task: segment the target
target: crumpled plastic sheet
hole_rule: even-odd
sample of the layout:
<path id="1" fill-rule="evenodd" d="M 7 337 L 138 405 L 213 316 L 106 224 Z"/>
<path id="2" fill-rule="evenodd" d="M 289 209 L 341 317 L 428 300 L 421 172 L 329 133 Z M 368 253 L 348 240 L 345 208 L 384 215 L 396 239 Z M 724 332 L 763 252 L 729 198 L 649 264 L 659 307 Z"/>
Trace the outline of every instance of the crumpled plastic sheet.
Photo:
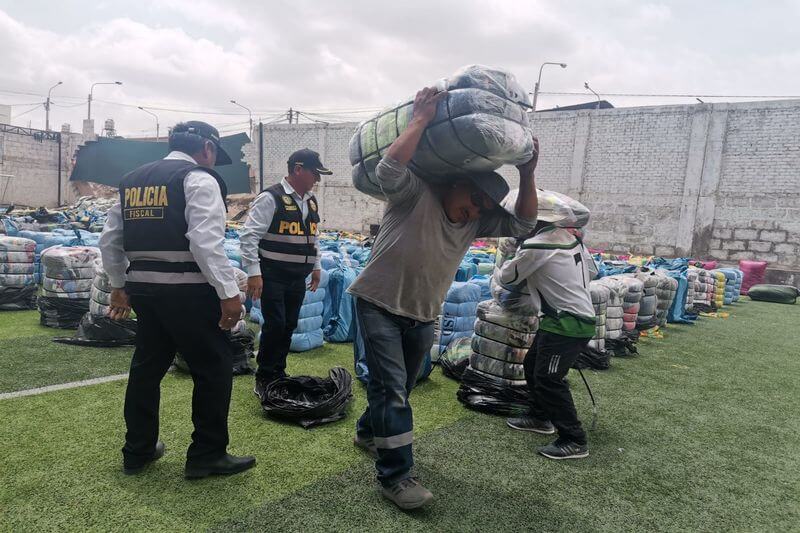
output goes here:
<path id="1" fill-rule="evenodd" d="M 319 425 L 337 421 L 346 417 L 348 407 L 352 400 L 352 376 L 346 369 L 339 367 L 331 369 L 327 378 L 308 376 L 298 376 L 279 378 L 267 386 L 262 402 L 262 408 L 268 416 L 297 423 L 307 430 Z"/>
<path id="2" fill-rule="evenodd" d="M 457 398 L 467 407 L 481 412 L 505 416 L 513 416 L 527 413 L 529 409 L 527 383 L 523 381 L 515 381 L 499 378 L 468 367 L 463 373 L 460 387 L 457 393 Z"/>
<path id="3" fill-rule="evenodd" d="M 53 341 L 58 343 L 84 346 L 109 347 L 135 345 L 137 326 L 136 319 L 114 320 L 104 316 L 97 316 L 88 311 L 82 318 L 78 326 L 78 330 L 73 337 L 66 337 L 54 338 Z"/>
<path id="4" fill-rule="evenodd" d="M 471 65 L 462 68 L 451 77 L 440 81 L 436 88 L 448 90 L 448 94 L 438 105 L 436 116 L 428 126 L 409 165 L 419 176 L 434 182 L 440 182 L 470 173 L 490 172 L 506 164 L 520 164 L 529 161 L 533 153 L 532 134 L 526 109 L 529 105 L 527 90 L 506 70 L 478 65 Z M 407 126 L 413 114 L 413 98 L 382 111 L 375 117 L 360 124 L 350 142 L 350 161 L 353 166 L 353 184 L 358 190 L 381 200 L 385 199 L 375 175 L 375 169 L 386 150 Z"/>

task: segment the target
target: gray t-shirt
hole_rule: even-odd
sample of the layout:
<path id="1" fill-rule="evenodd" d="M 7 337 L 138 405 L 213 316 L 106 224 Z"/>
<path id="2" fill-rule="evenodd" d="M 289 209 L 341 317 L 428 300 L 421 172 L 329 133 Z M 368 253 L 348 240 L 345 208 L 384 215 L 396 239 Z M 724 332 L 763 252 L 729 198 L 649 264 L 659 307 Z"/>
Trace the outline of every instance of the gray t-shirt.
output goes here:
<path id="1" fill-rule="evenodd" d="M 435 189 L 395 160 L 384 157 L 377 167 L 376 174 L 388 202 L 379 234 L 374 244 L 368 265 L 349 288 L 350 293 L 394 314 L 425 322 L 433 321 L 440 313 L 442 303 L 463 257 L 473 240 L 479 237 L 508 236 L 522 236 L 531 232 L 537 222 L 521 220 L 503 211 L 484 216 L 479 220 L 461 224 L 451 222 L 446 215 L 440 195 Z"/>

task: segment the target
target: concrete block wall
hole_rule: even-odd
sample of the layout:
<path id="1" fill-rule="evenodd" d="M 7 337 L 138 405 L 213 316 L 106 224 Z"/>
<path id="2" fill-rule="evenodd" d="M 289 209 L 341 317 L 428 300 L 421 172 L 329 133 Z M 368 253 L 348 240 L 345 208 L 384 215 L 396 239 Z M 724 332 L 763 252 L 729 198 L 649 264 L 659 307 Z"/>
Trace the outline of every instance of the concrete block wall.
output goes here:
<path id="1" fill-rule="evenodd" d="M 587 230 L 587 241 L 593 247 L 618 252 L 717 259 L 728 265 L 752 257 L 769 261 L 772 269 L 800 272 L 800 101 L 726 103 L 538 113 L 531 122 L 542 149 L 536 185 L 578 198 L 592 210 L 592 219 Z M 355 191 L 351 186 L 347 147 L 357 123 L 329 125 L 280 125 L 267 127 L 265 151 L 271 181 L 284 175 L 283 164 L 291 150 L 305 146 L 318 150 L 336 175 L 326 180 L 319 191 L 325 227 L 366 232 L 370 224 L 380 223 L 383 205 Z M 515 168 L 500 169 L 513 188 L 519 183 Z"/>
<path id="2" fill-rule="evenodd" d="M 6 191 L 2 203 L 36 207 L 40 206 L 53 207 L 58 204 L 58 160 L 59 148 L 56 140 L 39 140 L 32 136 L 15 133 L 0 132 L 0 196 Z M 77 134 L 62 134 L 61 159 L 61 191 L 62 205 L 75 201 L 75 193 L 68 180 L 72 165 L 73 155 L 82 140 L 82 136 Z M 10 179 L 4 175 L 12 175 Z"/>

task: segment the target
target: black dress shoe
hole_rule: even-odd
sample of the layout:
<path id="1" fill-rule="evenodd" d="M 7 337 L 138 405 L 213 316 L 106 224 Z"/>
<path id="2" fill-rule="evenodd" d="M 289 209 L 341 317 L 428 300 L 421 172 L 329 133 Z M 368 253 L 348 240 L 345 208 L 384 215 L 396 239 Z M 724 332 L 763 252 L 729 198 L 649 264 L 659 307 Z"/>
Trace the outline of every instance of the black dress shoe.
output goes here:
<path id="1" fill-rule="evenodd" d="M 251 456 L 241 456 L 241 457 L 225 454 L 224 456 L 212 461 L 187 461 L 185 468 L 185 477 L 188 479 L 195 479 L 204 478 L 210 475 L 230 475 L 239 473 L 249 469 L 255 465 L 256 461 L 255 457 Z"/>
<path id="2" fill-rule="evenodd" d="M 138 473 L 145 469 L 149 464 L 162 457 L 165 453 L 165 444 L 160 440 L 156 443 L 154 451 L 150 457 L 141 462 L 134 464 L 123 462 L 123 473 L 126 475 L 133 475 Z"/>

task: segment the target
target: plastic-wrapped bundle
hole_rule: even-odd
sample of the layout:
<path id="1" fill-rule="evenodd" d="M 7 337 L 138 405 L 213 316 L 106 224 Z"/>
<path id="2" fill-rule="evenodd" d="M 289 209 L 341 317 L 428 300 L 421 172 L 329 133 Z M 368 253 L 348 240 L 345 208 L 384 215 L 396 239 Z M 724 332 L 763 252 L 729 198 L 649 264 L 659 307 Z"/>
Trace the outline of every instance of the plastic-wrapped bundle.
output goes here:
<path id="1" fill-rule="evenodd" d="M 736 273 L 737 277 L 735 286 L 734 297 L 733 301 L 736 302 L 740 299 L 741 292 L 743 280 L 743 275 L 744 275 L 742 271 L 738 269 L 731 269 Z"/>
<path id="2" fill-rule="evenodd" d="M 267 386 L 262 402 L 262 407 L 267 415 L 297 423 L 306 429 L 345 418 L 348 405 L 352 400 L 352 376 L 344 368 L 336 367 L 330 370 L 328 378 L 305 376 L 284 377 L 274 381 Z"/>
<path id="3" fill-rule="evenodd" d="M 715 309 L 719 309 L 723 307 L 725 302 L 725 296 L 726 278 L 725 274 L 718 270 L 713 270 L 709 272 L 715 280 L 715 288 L 712 306 Z"/>
<path id="4" fill-rule="evenodd" d="M 627 285 L 619 278 L 611 277 L 608 277 L 597 280 L 598 284 L 606 286 L 609 290 L 609 296 L 606 313 L 606 327 L 605 340 L 614 340 L 619 339 L 622 335 L 624 320 L 624 304 L 628 289 Z"/>
<path id="5" fill-rule="evenodd" d="M 539 321 L 537 315 L 529 315 L 518 313 L 508 312 L 496 300 L 487 300 L 479 303 L 476 310 L 477 316 L 480 320 L 521 332 L 534 333 L 538 330 Z"/>
<path id="6" fill-rule="evenodd" d="M 319 286 L 315 292 L 307 291 L 300 311 L 304 315 L 304 307 L 316 306 L 313 308 L 319 311 L 317 315 L 310 316 L 310 311 L 306 308 L 305 313 L 306 318 L 298 319 L 298 325 L 293 334 L 291 343 L 290 350 L 294 352 L 302 352 L 311 350 L 320 347 L 324 344 L 324 338 L 322 328 L 322 318 L 329 279 L 329 274 L 323 270 L 321 272 Z M 310 284 L 310 274 L 306 281 Z M 323 302 L 323 306 L 315 305 Z"/>
<path id="7" fill-rule="evenodd" d="M 688 287 L 686 297 L 685 306 L 684 308 L 687 313 L 694 313 L 694 302 L 695 296 L 698 291 L 698 274 L 696 270 L 692 268 L 686 270 L 686 275 Z"/>
<path id="8" fill-rule="evenodd" d="M 435 363 L 453 339 L 461 337 L 468 337 L 472 335 L 476 316 L 477 305 L 481 299 L 481 290 L 479 286 L 468 282 L 453 282 L 449 288 L 442 307 L 442 313 L 438 320 L 438 336 L 435 336 L 434 345 L 431 353 L 432 361 Z"/>
<path id="9" fill-rule="evenodd" d="M 81 319 L 86 312 L 91 312 L 90 305 L 95 265 L 100 256 L 100 252 L 98 248 L 81 246 L 71 247 L 55 246 L 44 251 L 41 257 L 43 280 L 43 295 L 39 302 L 42 324 L 50 327 L 65 328 L 74 328 L 78 326 Z M 87 273 L 89 277 L 78 277 Z"/>
<path id="10" fill-rule="evenodd" d="M 553 191 L 541 189 L 537 189 L 537 219 L 544 222 L 548 222 L 557 227 L 572 228 L 582 228 L 589 222 L 590 214 L 588 208 L 578 201 L 566 195 Z M 514 214 L 519 189 L 512 189 L 507 195 L 501 204 L 504 209 L 510 213 Z"/>
<path id="11" fill-rule="evenodd" d="M 522 364 L 528 351 L 528 347 L 518 348 L 496 341 L 475 335 L 472 338 L 472 350 L 480 354 L 497 360 L 503 362 L 514 364 Z"/>
<path id="12" fill-rule="evenodd" d="M 611 290 L 598 280 L 594 280 L 589 283 L 589 289 L 595 311 L 596 329 L 594 337 L 589 342 L 589 346 L 599 352 L 605 352 L 605 340 L 606 330 L 607 308 Z"/>
<path id="13" fill-rule="evenodd" d="M 795 304 L 798 296 L 800 296 L 800 291 L 795 287 L 786 285 L 760 284 L 749 287 L 748 295 L 752 300 L 788 304 Z"/>
<path id="14" fill-rule="evenodd" d="M 489 357 L 477 352 L 473 352 L 470 357 L 469 366 L 473 369 L 488 374 L 508 380 L 525 381 L 524 366 L 520 363 L 509 363 L 506 361 L 499 360 Z"/>
<path id="15" fill-rule="evenodd" d="M 639 314 L 637 316 L 637 329 L 643 330 L 653 328 L 657 323 L 657 319 L 656 315 L 657 309 L 657 295 L 656 290 L 658 283 L 658 277 L 648 269 L 636 274 L 636 276 L 644 285 L 642 298 L 640 304 Z"/>
<path id="16" fill-rule="evenodd" d="M 477 65 L 462 68 L 451 77 L 440 82 L 437 87 L 448 91 L 446 97 L 438 105 L 436 116 L 428 126 L 409 166 L 422 177 L 433 182 L 441 182 L 459 175 L 492 171 L 506 164 L 520 164 L 529 160 L 534 152 L 528 115 L 524 108 L 529 105 L 527 90 L 518 83 L 512 74 L 504 70 Z M 405 130 L 413 114 L 413 99 L 382 112 L 361 124 L 350 141 L 350 161 L 353 166 L 353 184 L 358 190 L 379 199 L 385 199 L 375 177 L 375 170 L 379 161 L 393 141 Z"/>
<path id="17" fill-rule="evenodd" d="M 625 285 L 627 290 L 623 303 L 623 330 L 629 332 L 634 331 L 636 328 L 638 315 L 640 310 L 641 302 L 643 295 L 644 283 L 635 277 L 627 275 L 622 275 L 618 277 Z"/>
<path id="18" fill-rule="evenodd" d="M 657 308 L 656 315 L 657 325 L 661 327 L 667 325 L 668 313 L 672 305 L 676 295 L 678 287 L 678 282 L 668 275 L 666 271 L 656 270 L 656 276 L 658 279 L 658 283 L 656 287 L 657 301 Z"/>
<path id="19" fill-rule="evenodd" d="M 738 275 L 736 270 L 727 268 L 723 268 L 718 270 L 725 275 L 724 304 L 729 306 L 734 300 L 736 292 L 736 287 Z"/>
<path id="20" fill-rule="evenodd" d="M 36 292 L 37 292 L 34 260 L 36 243 L 30 239 L 16 237 L 0 236 L 0 310 L 11 310 L 36 309 Z"/>
<path id="21" fill-rule="evenodd" d="M 490 288 L 493 300 L 497 302 L 503 309 L 517 314 L 530 315 L 538 315 L 539 311 L 538 307 L 528 291 L 527 281 L 524 280 L 514 285 L 505 285 L 499 282 L 497 278 L 499 270 L 496 270 L 490 281 Z"/>
<path id="22" fill-rule="evenodd" d="M 499 342 L 515 348 L 529 348 L 533 343 L 535 337 L 535 333 L 519 331 L 485 321 L 478 318 L 474 324 L 474 331 L 477 336 Z"/>
<path id="23" fill-rule="evenodd" d="M 355 280 L 357 275 L 357 270 L 338 262 L 337 266 L 329 271 L 328 293 L 331 304 L 331 315 L 323 321 L 323 331 L 325 339 L 330 342 L 352 342 L 355 334 L 353 297 L 346 291 Z M 325 315 L 323 310 L 320 316 Z M 323 306 L 325 302 L 320 302 Z"/>
<path id="24" fill-rule="evenodd" d="M 740 293 L 746 296 L 750 287 L 759 284 L 763 284 L 767 265 L 767 261 L 760 261 L 740 260 L 739 265 L 739 269 L 743 274 L 743 278 Z"/>

